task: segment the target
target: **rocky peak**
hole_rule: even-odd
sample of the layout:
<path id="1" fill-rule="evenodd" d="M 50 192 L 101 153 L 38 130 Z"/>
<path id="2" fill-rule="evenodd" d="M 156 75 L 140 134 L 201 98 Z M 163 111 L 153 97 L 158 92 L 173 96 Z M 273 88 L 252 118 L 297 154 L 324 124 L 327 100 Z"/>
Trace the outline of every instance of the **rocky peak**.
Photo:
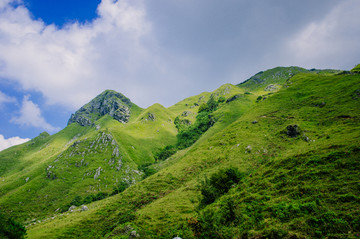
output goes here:
<path id="1" fill-rule="evenodd" d="M 124 123 L 128 122 L 130 115 L 130 110 L 132 103 L 129 99 L 120 93 L 110 90 L 106 90 L 91 101 L 87 104 L 82 107 L 71 116 L 68 122 L 68 125 L 72 123 L 78 123 L 83 126 L 93 125 L 95 121 L 105 115 L 109 115 L 118 121 Z"/>

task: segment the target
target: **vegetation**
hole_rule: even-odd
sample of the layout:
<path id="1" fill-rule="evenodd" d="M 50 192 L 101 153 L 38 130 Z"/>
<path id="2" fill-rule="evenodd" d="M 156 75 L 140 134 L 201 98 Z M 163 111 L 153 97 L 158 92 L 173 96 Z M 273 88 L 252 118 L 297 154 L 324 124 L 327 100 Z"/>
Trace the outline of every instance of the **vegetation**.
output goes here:
<path id="1" fill-rule="evenodd" d="M 220 103 L 226 102 L 224 96 L 217 101 L 216 102 L 214 95 L 211 95 L 209 100 L 201 105 L 200 105 L 197 116 L 196 115 L 196 120 L 194 124 L 186 128 L 184 128 L 181 126 L 179 118 L 177 117 L 174 122 L 176 126 L 179 131 L 177 135 L 177 143 L 174 145 L 169 145 L 164 148 L 158 153 L 156 158 L 159 160 L 164 160 L 174 154 L 179 150 L 189 147 L 195 143 L 201 136 L 205 132 L 215 123 L 215 118 L 210 114 L 215 111 Z"/>
<path id="2" fill-rule="evenodd" d="M 0 237 L 6 239 L 6 238 L 11 239 L 16 239 L 25 238 L 26 234 L 26 230 L 24 226 L 21 224 L 15 221 L 10 217 L 1 212 L 0 213 Z"/>
<path id="3" fill-rule="evenodd" d="M 27 224 L 28 238 L 129 238 L 131 232 L 135 231 L 143 238 L 250 238 L 357 238 L 360 233 L 359 139 L 360 135 L 360 75 L 355 73 L 340 74 L 336 71 L 306 70 L 296 73 L 293 68 L 276 68 L 257 74 L 261 82 L 244 83 L 237 86 L 225 85 L 213 92 L 207 92 L 186 99 L 167 109 L 157 104 L 143 110 L 135 111 L 127 124 L 121 124 L 106 116 L 96 122 L 100 129 L 72 124 L 58 134 L 46 137 L 34 145 L 30 142 L 0 152 L 1 165 L 6 165 L 0 173 L 0 207 L 21 222 Z M 89 211 L 60 213 L 55 209 L 71 203 L 88 205 Z M 110 138 L 109 143 L 100 143 L 95 151 L 95 143 L 91 155 L 87 153 L 92 143 L 101 137 Z M 162 160 L 155 161 L 154 151 L 167 147 L 171 154 L 164 154 Z M 121 158 L 122 167 L 118 172 L 112 160 Z M 278 86 L 274 91 L 264 91 L 270 84 Z M 56 179 L 46 177 L 49 170 L 56 175 Z M 179 136 L 184 147 L 178 149 Z M 26 202 L 36 200 L 37 206 Z M 101 176 L 94 179 L 97 169 Z M 46 171 L 49 165 L 56 167 Z M 81 162 L 84 150 L 85 160 Z M 291 69 L 293 75 L 288 77 Z M 259 95 L 263 98 L 257 102 Z"/>
<path id="4" fill-rule="evenodd" d="M 215 173 L 211 175 L 210 179 L 206 178 L 201 184 L 200 190 L 202 197 L 200 202 L 200 206 L 205 206 L 212 203 L 219 197 L 224 194 L 228 192 L 231 187 L 236 184 L 245 176 L 241 174 L 237 168 L 231 167 L 227 169 L 222 169 Z"/>

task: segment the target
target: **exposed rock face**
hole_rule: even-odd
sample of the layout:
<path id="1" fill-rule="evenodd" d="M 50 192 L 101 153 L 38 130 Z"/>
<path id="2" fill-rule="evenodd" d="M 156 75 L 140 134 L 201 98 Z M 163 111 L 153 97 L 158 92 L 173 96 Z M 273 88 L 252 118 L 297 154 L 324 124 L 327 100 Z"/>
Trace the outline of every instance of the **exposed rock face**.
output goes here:
<path id="1" fill-rule="evenodd" d="M 154 114 L 150 112 L 149 111 L 147 119 L 151 121 L 155 121 L 155 117 L 156 118 Z"/>
<path id="2" fill-rule="evenodd" d="M 236 95 L 235 95 L 230 98 L 226 100 L 226 103 L 232 102 L 233 101 L 243 96 L 239 94 L 238 94 Z"/>
<path id="3" fill-rule="evenodd" d="M 272 91 L 277 90 L 277 87 L 275 85 L 271 84 L 267 86 L 264 90 L 265 91 Z"/>
<path id="4" fill-rule="evenodd" d="M 83 126 L 93 125 L 96 120 L 105 115 L 109 115 L 118 121 L 124 123 L 128 122 L 130 115 L 130 110 L 132 103 L 129 99 L 120 93 L 110 90 L 105 91 L 87 104 L 82 107 L 72 115 L 68 122 L 68 125 L 72 123 L 76 122 Z"/>
<path id="5" fill-rule="evenodd" d="M 191 114 L 193 113 L 190 111 L 184 111 L 181 115 L 181 116 L 186 117 L 190 115 Z"/>

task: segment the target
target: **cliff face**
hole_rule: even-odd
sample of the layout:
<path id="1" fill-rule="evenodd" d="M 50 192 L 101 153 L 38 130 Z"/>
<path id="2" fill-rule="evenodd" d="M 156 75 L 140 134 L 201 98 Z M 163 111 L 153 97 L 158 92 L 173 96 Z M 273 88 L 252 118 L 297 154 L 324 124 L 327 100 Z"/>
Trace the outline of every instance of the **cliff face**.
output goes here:
<path id="1" fill-rule="evenodd" d="M 130 115 L 130 110 L 132 103 L 129 99 L 120 93 L 110 90 L 106 90 L 91 101 L 87 104 L 82 107 L 71 116 L 68 122 L 68 125 L 75 122 L 83 126 L 93 125 L 95 121 L 105 115 L 109 115 L 119 122 L 126 123 L 128 122 Z"/>

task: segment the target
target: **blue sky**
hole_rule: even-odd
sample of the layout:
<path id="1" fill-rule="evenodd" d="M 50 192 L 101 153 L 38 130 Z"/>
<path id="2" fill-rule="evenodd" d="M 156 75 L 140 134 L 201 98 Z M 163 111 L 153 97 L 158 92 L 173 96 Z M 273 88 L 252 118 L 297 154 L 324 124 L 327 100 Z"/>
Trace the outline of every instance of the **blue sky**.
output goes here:
<path id="1" fill-rule="evenodd" d="M 65 127 L 70 115 L 105 89 L 112 89 L 123 93 L 135 103 L 144 108 L 156 103 L 169 106 L 187 97 L 206 91 L 211 91 L 226 83 L 238 84 L 259 71 L 274 67 L 295 65 L 307 68 L 321 68 L 350 69 L 360 61 L 360 18 L 358 13 L 360 0 L 320 0 L 316 1 L 260 0 L 230 0 L 226 1 L 206 0 L 159 0 L 155 1 L 137 0 L 83 0 L 0 0 L 0 150 L 34 137 L 45 130 L 52 134 Z"/>

